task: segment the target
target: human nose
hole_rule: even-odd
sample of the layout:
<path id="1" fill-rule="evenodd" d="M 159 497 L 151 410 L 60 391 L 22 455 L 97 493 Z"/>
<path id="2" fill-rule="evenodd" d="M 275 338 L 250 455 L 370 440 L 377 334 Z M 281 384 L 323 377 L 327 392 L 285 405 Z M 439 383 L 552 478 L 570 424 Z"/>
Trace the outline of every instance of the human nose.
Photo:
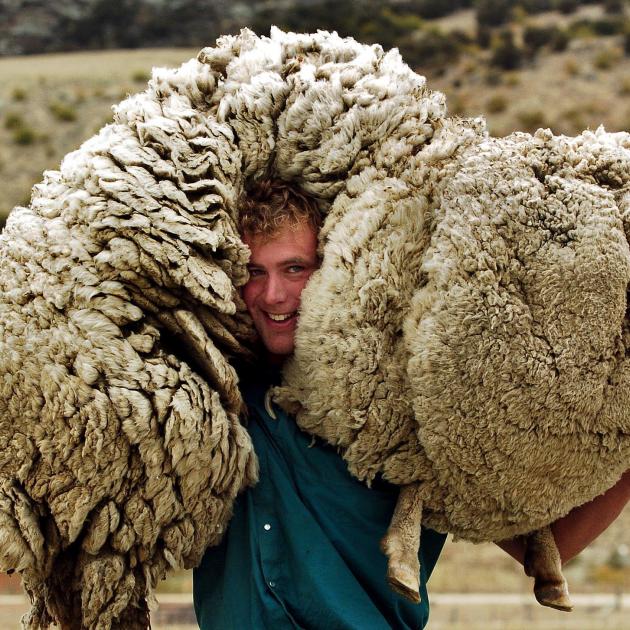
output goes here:
<path id="1" fill-rule="evenodd" d="M 286 300 L 287 296 L 287 292 L 284 280 L 279 274 L 270 274 L 265 285 L 264 294 L 265 302 L 269 304 L 277 304 Z"/>

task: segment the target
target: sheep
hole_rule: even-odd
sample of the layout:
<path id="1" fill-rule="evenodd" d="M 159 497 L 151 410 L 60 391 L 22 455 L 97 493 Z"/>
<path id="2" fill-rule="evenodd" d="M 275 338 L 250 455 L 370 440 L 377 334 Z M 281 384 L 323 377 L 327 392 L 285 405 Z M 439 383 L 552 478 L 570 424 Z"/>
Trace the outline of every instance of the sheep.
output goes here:
<path id="1" fill-rule="evenodd" d="M 543 132 L 490 139 L 482 119 L 449 118 L 444 98 L 404 64 L 398 53 L 327 33 L 295 34 L 273 29 L 267 38 L 246 31 L 222 39 L 176 70 L 155 69 L 147 90 L 120 103 L 111 123 L 36 185 L 29 208 L 15 208 L 0 239 L 0 348 L 3 394 L 0 398 L 0 569 L 19 572 L 34 605 L 22 624 L 32 629 L 57 621 L 65 628 L 146 628 L 152 588 L 168 569 L 193 566 L 226 529 L 235 495 L 257 480 L 256 458 L 239 417 L 243 409 L 234 363 L 252 356 L 256 338 L 238 293 L 246 278 L 247 251 L 236 231 L 239 197 L 250 183 L 272 175 L 292 182 L 318 201 L 327 217 L 321 234 L 322 266 L 305 290 L 294 356 L 275 395 L 304 429 L 338 446 L 352 474 L 368 483 L 377 475 L 402 486 L 399 507 L 382 545 L 390 557 L 390 582 L 412 599 L 419 521 L 470 540 L 497 540 L 542 529 L 533 539 L 526 570 L 539 575 L 541 599 L 550 605 L 569 606 L 546 524 L 612 485 L 629 463 L 628 419 L 624 415 L 625 289 L 630 271 L 627 240 L 628 136 L 600 131 L 569 139 Z M 572 439 L 559 438 L 553 427 L 566 427 Z M 584 293 L 569 292 L 567 281 L 578 282 Z M 585 379 L 583 391 L 570 387 L 574 378 Z"/>

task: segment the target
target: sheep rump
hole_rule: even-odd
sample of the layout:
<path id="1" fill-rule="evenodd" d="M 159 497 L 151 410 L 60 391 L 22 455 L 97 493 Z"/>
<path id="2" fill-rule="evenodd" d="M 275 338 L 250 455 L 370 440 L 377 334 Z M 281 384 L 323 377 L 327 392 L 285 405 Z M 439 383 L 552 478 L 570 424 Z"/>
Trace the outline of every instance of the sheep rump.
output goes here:
<path id="1" fill-rule="evenodd" d="M 398 54 L 328 34 L 296 35 L 273 29 L 269 39 L 246 32 L 222 39 L 176 71 L 155 70 L 147 91 L 119 104 L 113 123 L 67 158 L 36 187 L 30 209 L 15 209 L 0 240 L 0 348 L 3 394 L 0 400 L 0 568 L 19 571 L 34 603 L 26 627 L 44 627 L 55 619 L 67 628 L 142 628 L 149 625 L 146 598 L 169 567 L 192 566 L 225 529 L 236 493 L 256 480 L 256 465 L 249 438 L 237 419 L 242 405 L 232 360 L 247 353 L 254 336 L 237 291 L 246 278 L 247 251 L 235 230 L 239 196 L 249 183 L 272 175 L 292 182 L 319 200 L 327 215 L 321 235 L 323 263 L 304 292 L 295 352 L 277 396 L 304 429 L 340 447 L 352 473 L 368 482 L 377 474 L 401 486 L 421 482 L 422 519 L 427 525 L 473 540 L 497 540 L 540 528 L 614 484 L 630 461 L 630 429 L 626 412 L 626 292 L 630 271 L 627 238 L 629 135 L 586 132 L 573 140 L 544 132 L 489 139 L 483 121 L 448 118 L 444 98 L 402 63 Z"/>

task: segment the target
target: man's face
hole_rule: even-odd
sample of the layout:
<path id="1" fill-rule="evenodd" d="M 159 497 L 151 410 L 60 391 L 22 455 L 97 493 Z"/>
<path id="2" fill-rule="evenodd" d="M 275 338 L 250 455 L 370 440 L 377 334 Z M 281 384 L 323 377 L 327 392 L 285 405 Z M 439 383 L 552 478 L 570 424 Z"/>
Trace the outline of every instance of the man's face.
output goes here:
<path id="1" fill-rule="evenodd" d="M 247 233 L 243 236 L 243 241 L 251 249 L 251 257 L 248 267 L 250 278 L 242 292 L 245 303 L 264 345 L 272 358 L 281 360 L 292 354 L 301 293 L 311 275 L 318 268 L 317 245 L 317 235 L 315 229 L 306 222 L 295 225 L 289 224 L 281 226 L 272 236 Z"/>

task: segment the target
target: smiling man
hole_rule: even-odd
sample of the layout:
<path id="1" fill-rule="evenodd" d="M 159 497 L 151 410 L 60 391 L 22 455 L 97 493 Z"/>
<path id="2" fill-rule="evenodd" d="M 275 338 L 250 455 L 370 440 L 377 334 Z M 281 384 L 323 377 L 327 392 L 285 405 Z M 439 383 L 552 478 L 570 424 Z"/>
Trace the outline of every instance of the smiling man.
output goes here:
<path id="1" fill-rule="evenodd" d="M 399 489 L 377 479 L 370 489 L 352 477 L 335 449 L 300 431 L 294 420 L 277 407 L 270 411 L 264 400 L 269 387 L 279 381 L 281 364 L 293 353 L 302 290 L 319 265 L 317 242 L 321 219 L 316 202 L 280 181 L 259 184 L 242 204 L 240 232 L 251 253 L 248 269 L 251 277 L 241 292 L 264 348 L 260 363 L 241 373 L 241 387 L 249 412 L 247 427 L 259 460 L 261 480 L 237 499 L 228 530 L 220 546 L 208 550 L 194 576 L 194 602 L 198 622 L 202 630 L 311 628 L 316 629 L 361 629 L 418 628 L 424 625 L 429 614 L 425 583 L 446 538 L 432 531 L 423 532 L 421 555 L 423 602 L 418 606 L 396 595 L 386 583 L 387 562 L 378 545 L 389 524 Z"/>
<path id="2" fill-rule="evenodd" d="M 321 219 L 316 203 L 284 183 L 275 181 L 259 185 L 242 204 L 240 232 L 251 252 L 248 281 L 241 292 L 264 348 L 259 364 L 241 373 L 241 389 L 250 414 L 247 427 L 260 463 L 260 482 L 237 498 L 229 527 L 220 545 L 209 549 L 194 574 L 194 606 L 201 630 L 283 630 L 296 627 L 311 630 L 378 630 L 424 628 L 429 610 L 426 584 L 444 543 L 445 535 L 423 529 L 420 553 L 420 604 L 413 604 L 393 592 L 386 582 L 387 562 L 378 545 L 391 520 L 399 489 L 377 478 L 369 488 L 352 477 L 336 450 L 300 431 L 295 421 L 276 406 L 272 411 L 265 403 L 267 389 L 279 381 L 281 364 L 293 353 L 302 290 L 318 267 L 317 240 Z M 563 560 L 569 559 L 596 537 L 619 513 L 630 497 L 630 471 L 609 491 L 554 524 L 553 530 Z M 518 540 L 503 543 L 504 550 L 523 562 L 523 546 Z"/>

